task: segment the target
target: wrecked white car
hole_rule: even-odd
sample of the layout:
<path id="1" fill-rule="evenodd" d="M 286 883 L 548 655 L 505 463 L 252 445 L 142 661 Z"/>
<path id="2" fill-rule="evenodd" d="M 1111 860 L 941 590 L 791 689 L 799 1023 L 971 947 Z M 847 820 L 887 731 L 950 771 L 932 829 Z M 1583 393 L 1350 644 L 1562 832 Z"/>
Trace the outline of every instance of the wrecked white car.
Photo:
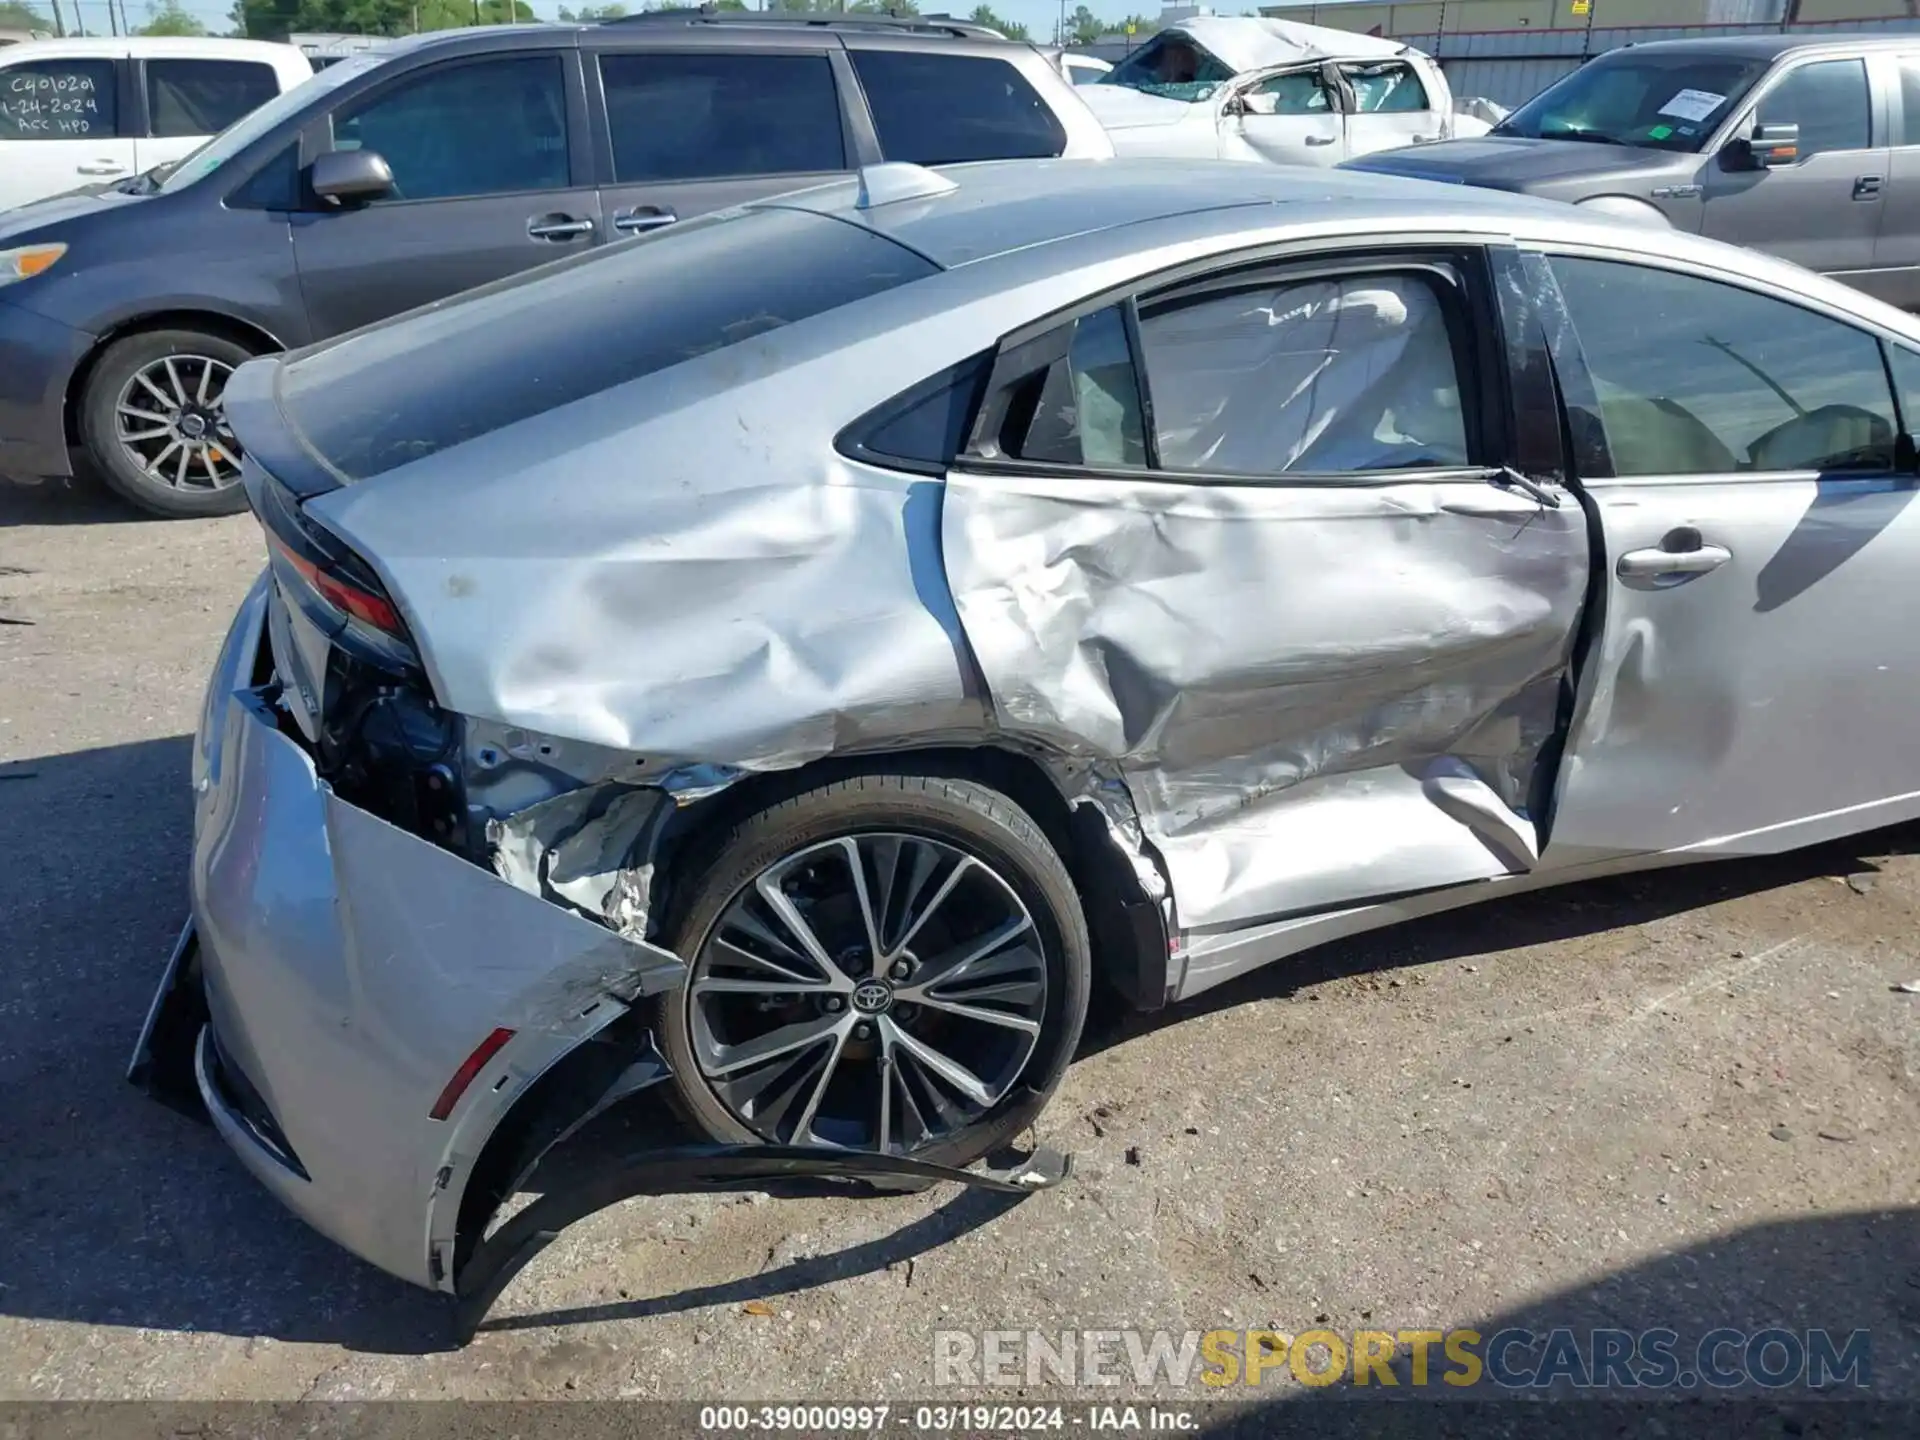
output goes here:
<path id="1" fill-rule="evenodd" d="M 1920 774 L 1896 680 L 1920 671 L 1920 629 L 1870 623 L 1911 582 L 1919 323 L 1768 257 L 1499 194 L 1348 173 L 1116 159 L 870 169 L 854 180 L 693 220 L 237 372 L 226 397 L 271 563 L 234 618 L 195 744 L 191 917 L 140 1040 L 133 1078 L 206 1111 L 253 1174 L 313 1226 L 394 1275 L 457 1296 L 464 1329 L 562 1224 L 630 1194 L 807 1177 L 1033 1187 L 1060 1176 L 1062 1156 L 961 1172 L 1036 1118 L 1073 1055 L 1094 985 L 1154 1009 L 1331 938 L 1482 899 L 1617 870 L 1785 848 L 1920 814 Z M 607 1108 L 671 1104 L 696 1143 L 542 1178 L 546 1150 Z M 497 1226 L 495 1210 L 520 1187 L 542 1196 Z"/>
<path id="2" fill-rule="evenodd" d="M 1498 115 L 1488 101 L 1455 101 L 1443 71 L 1430 57 L 1399 42 L 1296 22 L 1264 19 L 1200 17 L 1160 31 L 1095 84 L 1078 91 L 1111 134 L 1117 154 L 1261 161 L 1326 166 L 1372 152 L 1486 133 Z"/>

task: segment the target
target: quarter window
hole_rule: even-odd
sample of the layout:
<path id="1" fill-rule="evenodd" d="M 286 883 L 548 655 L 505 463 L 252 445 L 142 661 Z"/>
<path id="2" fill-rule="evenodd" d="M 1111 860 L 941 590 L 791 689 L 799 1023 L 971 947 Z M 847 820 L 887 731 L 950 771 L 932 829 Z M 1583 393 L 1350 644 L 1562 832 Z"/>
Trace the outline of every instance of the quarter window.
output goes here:
<path id="1" fill-rule="evenodd" d="M 1571 417 L 1576 426 L 1601 426 L 1620 476 L 1714 474 L 1758 471 L 1890 469 L 1894 461 L 1895 411 L 1878 340 L 1863 331 L 1789 304 L 1726 284 L 1630 263 L 1564 258 L 1551 261 L 1594 384 L 1600 414 L 1578 409 Z"/>
<path id="2" fill-rule="evenodd" d="M 1077 320 L 1065 356 L 1021 381 L 1010 396 L 995 444 L 1008 457 L 1051 464 L 1108 468 L 1146 465 L 1142 402 L 1123 306 L 1115 305 Z"/>
<path id="3" fill-rule="evenodd" d="M 156 59 L 146 62 L 148 120 L 151 134 L 159 138 L 213 136 L 278 94 L 278 80 L 272 67 L 263 63 L 185 59 Z"/>
<path id="4" fill-rule="evenodd" d="M 115 136 L 116 130 L 115 76 L 113 63 L 107 60 L 32 61 L 0 69 L 0 140 L 80 140 Z"/>
<path id="5" fill-rule="evenodd" d="M 1866 149 L 1870 142 L 1869 92 L 1864 61 L 1856 59 L 1817 62 L 1794 69 L 1760 101 L 1756 115 L 1758 124 L 1795 123 L 1799 128 L 1798 154 L 1802 160 L 1822 152 Z"/>
<path id="6" fill-rule="evenodd" d="M 1057 117 L 1016 67 L 998 58 L 880 50 L 854 50 L 850 57 L 866 96 L 885 159 L 927 165 L 958 162 L 1059 156 L 1065 148 L 1066 135 Z"/>
<path id="7" fill-rule="evenodd" d="M 1432 279 L 1422 274 L 1392 274 L 1306 279 L 1178 301 L 1142 312 L 1140 331 L 1160 464 L 1169 469 L 1233 475 L 1278 476 L 1464 466 L 1471 460 L 1451 326 Z"/>
<path id="8" fill-rule="evenodd" d="M 569 183 L 568 136 L 563 73 L 559 56 L 541 55 L 482 61 L 437 69 L 335 119 L 335 148 L 377 151 L 395 175 L 395 200 L 430 200 L 566 188 Z"/>
<path id="9" fill-rule="evenodd" d="M 662 182 L 742 176 L 834 172 L 847 168 L 841 110 L 830 61 L 823 55 L 633 53 L 604 55 L 600 61 L 618 182 Z"/>

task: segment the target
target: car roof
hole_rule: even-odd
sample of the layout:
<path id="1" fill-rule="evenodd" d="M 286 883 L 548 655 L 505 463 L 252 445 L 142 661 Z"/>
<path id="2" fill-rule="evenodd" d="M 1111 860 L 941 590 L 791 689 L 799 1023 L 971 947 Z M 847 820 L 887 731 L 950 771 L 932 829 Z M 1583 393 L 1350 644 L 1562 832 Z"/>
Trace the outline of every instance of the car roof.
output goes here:
<path id="1" fill-rule="evenodd" d="M 1723 37 L 1698 37 L 1645 42 L 1607 52 L 1608 56 L 1649 53 L 1721 54 L 1743 58 L 1771 60 L 1787 54 L 1804 51 L 1903 48 L 1920 48 L 1920 34 L 1830 34 L 1815 36 L 1791 36 L 1772 33 Z"/>
<path id="2" fill-rule="evenodd" d="M 766 45 L 770 40 L 790 42 L 808 37 L 868 44 L 881 41 L 889 48 L 931 48 L 945 51 L 974 48 L 1033 50 L 1031 45 L 1002 37 L 968 23 L 935 16 L 894 20 L 884 16 L 731 12 L 714 15 L 661 11 L 575 24 L 536 23 L 455 28 L 393 38 L 380 44 L 380 53 L 388 55 L 478 44 L 490 49 L 511 48 L 513 37 L 574 46 L 589 38 L 639 46 L 651 43 L 721 47 Z"/>
<path id="3" fill-rule="evenodd" d="M 121 36 L 117 37 L 78 37 L 29 40 L 0 48 L 0 63 L 12 64 L 22 60 L 78 58 L 114 58 L 125 55 L 162 54 L 172 57 L 187 55 L 232 59 L 251 58 L 277 59 L 299 51 L 283 43 L 216 37 Z"/>
<path id="4" fill-rule="evenodd" d="M 1204 162 L 1154 158 L 993 162 L 940 167 L 938 174 L 958 184 L 951 193 L 862 207 L 860 180 L 842 181 L 761 203 L 810 210 L 874 229 L 947 269 L 1015 251 L 1147 222 L 1191 217 L 1195 236 L 1218 230 L 1216 212 L 1233 208 L 1286 206 L 1291 219 L 1337 221 L 1361 212 L 1371 216 L 1458 217 L 1466 228 L 1500 229 L 1501 217 L 1567 214 L 1566 206 L 1498 191 L 1358 172 L 1224 161 Z"/>

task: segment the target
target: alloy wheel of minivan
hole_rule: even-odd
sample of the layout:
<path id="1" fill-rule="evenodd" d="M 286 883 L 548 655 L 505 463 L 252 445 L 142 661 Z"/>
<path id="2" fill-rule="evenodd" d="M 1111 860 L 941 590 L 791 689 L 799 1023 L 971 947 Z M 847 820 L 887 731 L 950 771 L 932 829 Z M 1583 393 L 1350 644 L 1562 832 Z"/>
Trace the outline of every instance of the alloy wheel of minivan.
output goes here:
<path id="1" fill-rule="evenodd" d="M 242 452 L 224 415 L 223 395 L 235 369 L 253 356 L 247 348 L 223 336 L 185 330 L 136 333 L 110 345 L 92 368 L 80 401 L 80 433 L 98 475 L 117 493 L 149 512 L 171 517 L 219 515 L 244 510 L 247 500 L 239 483 Z"/>
<path id="2" fill-rule="evenodd" d="M 1059 1081 L 1083 1024 L 1090 964 L 1082 909 L 1059 857 L 1028 817 L 1003 795 L 967 781 L 906 776 L 866 776 L 804 793 L 756 815 L 737 828 L 701 882 L 677 952 L 689 961 L 688 984 L 662 1003 L 662 1037 L 685 1110 L 711 1139 L 884 1151 L 962 1163 L 1002 1143 L 1029 1122 Z"/>
<path id="3" fill-rule="evenodd" d="M 168 353 L 136 371 L 121 388 L 115 402 L 116 437 L 145 475 L 180 490 L 217 489 L 239 482 L 241 451 L 223 412 L 222 399 L 234 368 L 211 356 Z"/>

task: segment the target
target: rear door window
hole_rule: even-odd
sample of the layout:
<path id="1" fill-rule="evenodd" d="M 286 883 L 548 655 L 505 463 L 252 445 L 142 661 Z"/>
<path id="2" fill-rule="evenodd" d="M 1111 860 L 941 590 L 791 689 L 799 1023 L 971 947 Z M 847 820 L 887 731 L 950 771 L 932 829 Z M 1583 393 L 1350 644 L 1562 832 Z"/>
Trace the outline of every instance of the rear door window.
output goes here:
<path id="1" fill-rule="evenodd" d="M 643 52 L 603 54 L 600 62 L 617 182 L 624 184 L 841 171 L 847 167 L 841 107 L 830 61 L 824 54 L 788 54 Z"/>
<path id="2" fill-rule="evenodd" d="M 276 72 L 264 63 L 190 59 L 156 59 L 145 62 L 149 132 L 156 138 L 212 136 L 274 97 L 279 89 Z"/>
<path id="3" fill-rule="evenodd" d="M 927 165 L 1004 159 L 1055 157 L 1064 151 L 1067 134 L 1052 110 L 1015 66 L 997 57 L 855 48 L 849 55 L 866 96 L 883 154 L 888 161 Z"/>
<path id="4" fill-rule="evenodd" d="M 1159 460 L 1166 469 L 1230 475 L 1285 476 L 1467 466 L 1472 461 L 1453 326 L 1433 279 L 1420 272 L 1288 280 L 1142 307 L 1140 333 Z"/>
<path id="5" fill-rule="evenodd" d="M 432 200 L 567 188 L 570 176 L 564 76 L 559 55 L 545 54 L 457 64 L 431 70 L 334 119 L 336 149 L 365 149 L 382 155 L 393 172 L 396 201 Z"/>
<path id="6" fill-rule="evenodd" d="M 116 91 L 114 63 L 109 59 L 92 60 L 56 60 L 22 63 L 0 68 L 0 140 L 68 140 L 110 137 L 116 134 Z"/>

